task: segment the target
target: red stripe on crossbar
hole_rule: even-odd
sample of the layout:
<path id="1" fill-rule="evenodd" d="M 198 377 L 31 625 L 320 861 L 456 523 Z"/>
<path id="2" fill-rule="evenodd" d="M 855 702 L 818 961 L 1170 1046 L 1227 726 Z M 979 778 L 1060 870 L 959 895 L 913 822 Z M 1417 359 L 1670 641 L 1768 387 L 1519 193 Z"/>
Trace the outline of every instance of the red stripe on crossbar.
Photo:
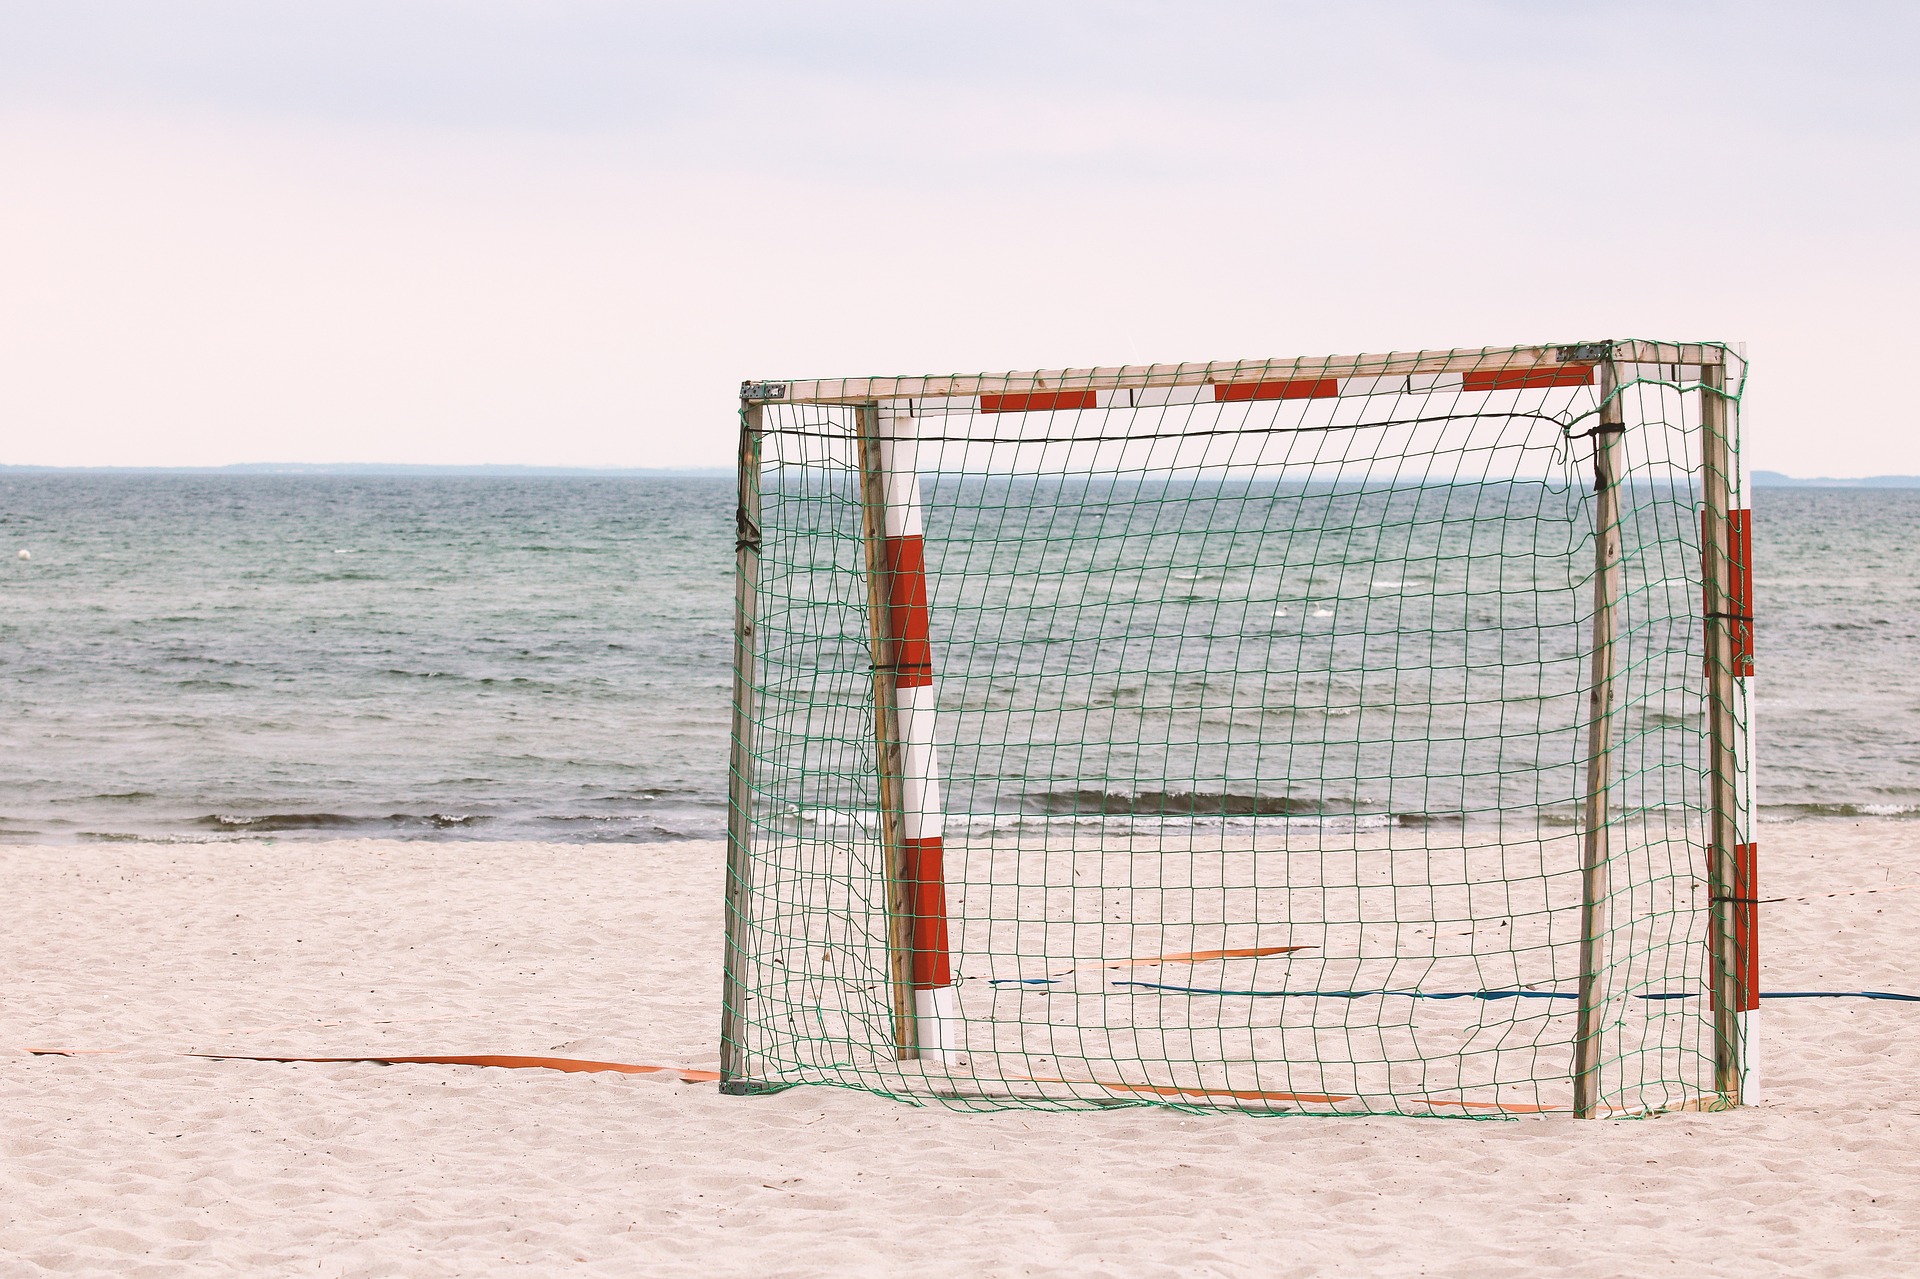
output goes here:
<path id="1" fill-rule="evenodd" d="M 921 535 L 885 538 L 889 623 L 890 635 L 893 643 L 896 687 L 913 687 L 931 685 L 932 673 L 928 597 L 925 569 L 924 539 Z"/>
<path id="2" fill-rule="evenodd" d="M 1469 371 L 1463 375 L 1463 389 L 1468 392 L 1513 390 L 1570 386 L 1592 385 L 1595 380 L 1594 366 L 1582 364 L 1570 364 L 1558 366 L 1516 370 Z"/>
<path id="3" fill-rule="evenodd" d="M 911 983 L 915 989 L 934 989 L 952 985 L 942 841 L 939 837 L 905 839 L 905 877 L 912 919 L 912 946 Z"/>
<path id="4" fill-rule="evenodd" d="M 1003 394 L 983 394 L 980 398 L 980 413 L 990 413 L 1088 409 L 1097 408 L 1097 394 L 1093 389 Z"/>
<path id="5" fill-rule="evenodd" d="M 1734 961 L 1737 1011 L 1751 1011 L 1759 1008 L 1757 878 L 1757 846 L 1754 842 L 1734 845 L 1733 918 Z"/>
<path id="6" fill-rule="evenodd" d="M 1338 380 L 1333 378 L 1298 378 L 1262 381 L 1214 384 L 1214 399 L 1219 402 L 1326 398 L 1338 396 L 1339 390 Z"/>

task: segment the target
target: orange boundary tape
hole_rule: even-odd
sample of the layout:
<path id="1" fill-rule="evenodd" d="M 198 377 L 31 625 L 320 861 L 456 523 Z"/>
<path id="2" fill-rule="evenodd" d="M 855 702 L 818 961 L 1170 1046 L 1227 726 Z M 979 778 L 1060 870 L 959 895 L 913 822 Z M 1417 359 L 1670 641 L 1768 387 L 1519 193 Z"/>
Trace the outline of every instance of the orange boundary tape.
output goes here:
<path id="1" fill-rule="evenodd" d="M 1048 978 L 1057 978 L 1078 972 L 1160 965 L 1174 963 L 1194 963 L 1243 958 L 1257 958 L 1290 953 L 1315 948 L 1307 945 L 1250 947 L 1169 954 L 1150 957 L 1113 960 L 1091 960 L 1049 973 Z M 1023 979 L 1002 979 L 1016 982 Z"/>
<path id="2" fill-rule="evenodd" d="M 719 1081 L 719 1072 L 679 1067 L 554 1057 L 480 1054 L 476 1055 L 402 1055 L 365 1054 L 348 1056 L 296 1056 L 219 1053 L 174 1053 L 169 1055 L 212 1060 L 230 1060 L 289 1063 L 343 1064 L 347 1063 L 460 1065 L 514 1069 L 546 1069 L 569 1073 L 607 1072 L 638 1075 L 661 1073 L 676 1074 L 684 1083 Z M 126 1050 L 92 1050 L 27 1048 L 27 1054 L 41 1056 L 113 1055 Z"/>
<path id="3" fill-rule="evenodd" d="M 719 1072 L 694 1068 L 555 1057 L 487 1054 L 303 1056 L 218 1053 L 168 1053 L 173 1056 L 201 1059 L 288 1063 L 339 1064 L 364 1063 L 388 1065 L 411 1064 L 459 1065 L 513 1069 L 545 1069 L 568 1073 L 673 1074 L 686 1083 L 718 1082 Z M 1058 1077 L 1007 1077 L 1010 1081 L 1091 1086 L 1117 1092 L 1189 1097 L 1331 1105 L 1358 1099 L 1353 1095 L 1301 1093 L 1169 1084 L 1134 1083 Z M 1405 1104 L 1487 1110 L 1511 1114 L 1567 1113 L 1572 1107 L 1416 1097 L 1405 1099 Z M 120 1054 L 130 1050 L 100 1049 L 25 1048 L 28 1055 L 70 1057 Z M 1668 1109 L 1687 1110 L 1712 1108 L 1711 1100 L 1701 1099 Z"/>
<path id="4" fill-rule="evenodd" d="M 1185 962 L 1201 962 L 1239 958 L 1255 958 L 1294 952 L 1314 948 L 1304 945 L 1251 947 L 1169 954 L 1160 956 L 1112 961 L 1097 961 L 1080 967 L 1119 968 Z"/>
<path id="5" fill-rule="evenodd" d="M 1245 1101 L 1268 1101 L 1327 1105 L 1356 1100 L 1358 1095 L 1296 1093 L 1251 1089 L 1217 1088 L 1197 1085 L 1154 1084 L 1051 1077 L 1017 1077 L 1023 1082 L 1085 1085 L 1120 1092 L 1147 1093 L 1163 1096 L 1222 1097 Z M 1464 1099 L 1414 1097 L 1405 1099 L 1405 1103 L 1432 1107 L 1453 1106 L 1517 1114 L 1544 1114 L 1570 1111 L 1571 1106 L 1561 1106 L 1473 1101 Z"/>
<path id="6" fill-rule="evenodd" d="M 1336 1104 L 1354 1098 L 1341 1095 L 1281 1092 L 1251 1089 L 1215 1088 L 1196 1086 L 1141 1084 L 1101 1081 L 1060 1081 L 1065 1082 L 1087 1082 L 1109 1090 L 1171 1096 L 1223 1097 L 1239 1100 L 1281 1101 L 1307 1104 Z"/>

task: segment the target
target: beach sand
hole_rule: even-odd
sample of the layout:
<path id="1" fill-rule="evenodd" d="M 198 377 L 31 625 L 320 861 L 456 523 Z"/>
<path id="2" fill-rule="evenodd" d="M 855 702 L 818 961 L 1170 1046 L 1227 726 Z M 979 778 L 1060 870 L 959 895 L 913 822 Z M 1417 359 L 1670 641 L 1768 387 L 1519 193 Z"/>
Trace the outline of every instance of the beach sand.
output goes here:
<path id="1" fill-rule="evenodd" d="M 375 841 L 113 844 L 0 849 L 0 990 L 0 1274 L 160 1275 L 809 1274 L 1891 1275 L 1920 1273 L 1920 1003 L 1773 1001 L 1761 1013 L 1762 1103 L 1736 1112 L 1621 1122 L 1270 1118 L 1157 1110 L 968 1114 L 819 1088 L 737 1099 L 674 1075 L 575 1074 L 441 1065 L 287 1064 L 194 1058 L 183 1054 L 535 1054 L 712 1069 L 716 1064 L 722 850 L 716 843 L 606 846 Z M 1920 990 L 1920 823 L 1789 823 L 1762 828 L 1763 894 L 1794 899 L 1762 907 L 1763 989 Z"/>

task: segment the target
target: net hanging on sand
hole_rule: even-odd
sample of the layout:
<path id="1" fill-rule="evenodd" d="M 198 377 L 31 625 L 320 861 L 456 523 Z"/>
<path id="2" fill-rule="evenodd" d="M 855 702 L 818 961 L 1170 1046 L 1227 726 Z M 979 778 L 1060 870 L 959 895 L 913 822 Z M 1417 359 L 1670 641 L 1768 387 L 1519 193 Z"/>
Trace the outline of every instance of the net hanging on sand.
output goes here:
<path id="1" fill-rule="evenodd" d="M 742 390 L 739 586 L 722 1087 L 738 1093 L 812 1082 L 967 1107 L 1171 1104 L 1278 1112 L 1491 1115 L 1552 1110 L 1621 1115 L 1739 1102 L 1754 989 L 1747 691 L 1752 664 L 1747 533 L 1735 421 L 1745 362 L 1723 345 L 1621 342 L 1305 360 L 1148 366 L 995 376 L 747 383 Z"/>

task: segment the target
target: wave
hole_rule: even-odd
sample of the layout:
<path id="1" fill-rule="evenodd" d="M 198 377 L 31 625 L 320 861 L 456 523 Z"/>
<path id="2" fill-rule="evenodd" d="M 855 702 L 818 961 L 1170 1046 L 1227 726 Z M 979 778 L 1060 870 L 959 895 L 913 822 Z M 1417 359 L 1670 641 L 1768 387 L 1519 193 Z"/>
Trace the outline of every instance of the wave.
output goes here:
<path id="1" fill-rule="evenodd" d="M 568 843 L 660 844 L 725 838 L 725 810 L 684 800 L 627 812 L 495 811 L 479 812 L 419 810 L 361 814 L 328 811 L 216 812 L 195 817 L 111 816 L 105 811 L 82 818 L 0 814 L 0 844 L 123 841 L 202 843 L 257 839 L 379 838 L 458 842 L 475 840 Z M 989 840 L 1072 830 L 1168 837 L 1184 832 L 1309 828 L 1332 832 L 1486 825 L 1491 813 L 1392 811 L 1258 794 L 1073 790 L 1042 793 L 1021 806 L 946 813 L 948 836 Z M 792 833 L 830 841 L 875 839 L 881 824 L 871 809 L 786 806 L 775 822 Z M 1762 806 L 1760 820 L 1766 824 L 1806 820 L 1899 821 L 1920 819 L 1920 803 L 1794 803 Z M 1530 809 L 1539 831 L 1578 828 L 1576 810 Z M 94 797 L 124 811 L 139 806 L 144 796 L 125 793 Z"/>
<path id="2" fill-rule="evenodd" d="M 1766 821 L 1787 821 L 1811 818 L 1848 818 L 1899 819 L 1920 817 L 1920 803 L 1792 803 L 1760 805 L 1760 818 Z"/>
<path id="3" fill-rule="evenodd" d="M 328 813 L 286 813 L 250 815 L 212 814 L 192 819 L 190 824 L 197 827 L 229 832 L 272 833 L 311 831 L 375 830 L 385 833 L 406 829 L 449 830 L 467 827 L 494 820 L 491 816 L 436 813 L 421 814 L 395 813 L 382 816 L 368 816 Z"/>
<path id="4" fill-rule="evenodd" d="M 1094 828 L 1108 832 L 1148 834 L 1206 830 L 1254 830 L 1272 826 L 1311 827 L 1330 832 L 1382 829 L 1397 826 L 1419 826 L 1442 820 L 1419 814 L 1397 814 L 1380 812 L 1242 816 L 1210 815 L 1092 814 L 1039 816 L 1016 814 L 957 814 L 947 816 L 948 830 L 959 827 L 977 835 L 1029 829 Z"/>
<path id="5" fill-rule="evenodd" d="M 1176 817 L 1355 815 L 1352 805 L 1337 805 L 1331 809 L 1322 801 L 1283 796 L 1224 792 L 1134 791 L 1076 790 L 1029 792 L 1021 797 L 1030 810 L 1050 816 L 1114 815 Z"/>

